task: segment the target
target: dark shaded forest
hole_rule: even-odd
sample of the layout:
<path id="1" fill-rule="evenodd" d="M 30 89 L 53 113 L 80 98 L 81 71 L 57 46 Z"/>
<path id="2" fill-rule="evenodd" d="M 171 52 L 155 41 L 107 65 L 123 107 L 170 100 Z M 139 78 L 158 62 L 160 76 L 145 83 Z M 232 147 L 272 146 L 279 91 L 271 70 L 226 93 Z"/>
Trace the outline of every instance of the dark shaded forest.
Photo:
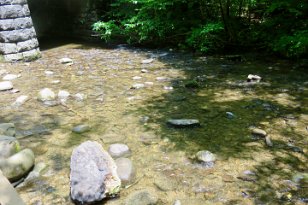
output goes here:
<path id="1" fill-rule="evenodd" d="M 300 58 L 307 55 L 308 37 L 307 19 L 308 7 L 308 2 L 301 0 L 216 0 L 112 0 L 99 2 L 101 9 L 101 20 L 93 25 L 94 30 L 99 32 L 102 38 L 107 41 L 118 40 L 120 39 L 131 44 L 138 44 L 156 46 L 174 46 L 184 49 L 192 49 L 196 51 L 208 54 L 237 51 L 247 52 L 248 51 L 266 51 L 272 54 L 290 58 Z"/>

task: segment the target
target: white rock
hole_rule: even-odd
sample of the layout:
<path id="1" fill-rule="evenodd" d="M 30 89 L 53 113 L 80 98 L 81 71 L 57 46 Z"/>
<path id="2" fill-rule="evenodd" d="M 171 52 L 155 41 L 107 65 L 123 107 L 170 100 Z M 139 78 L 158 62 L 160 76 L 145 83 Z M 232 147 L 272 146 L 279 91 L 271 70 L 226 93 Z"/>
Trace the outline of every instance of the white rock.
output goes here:
<path id="1" fill-rule="evenodd" d="M 50 83 L 54 84 L 58 84 L 62 81 L 58 80 L 54 80 Z"/>
<path id="2" fill-rule="evenodd" d="M 125 185 L 130 183 L 134 180 L 135 176 L 135 170 L 133 164 L 131 160 L 127 158 L 119 158 L 115 160 L 115 162 L 117 166 L 117 173 L 119 177 L 121 180 L 122 184 L 124 184 Z"/>
<path id="3" fill-rule="evenodd" d="M 154 83 L 152 82 L 146 82 L 144 83 L 146 87 L 147 85 L 149 87 L 154 85 Z"/>
<path id="4" fill-rule="evenodd" d="M 143 78 L 139 76 L 135 76 L 131 79 L 135 80 L 139 80 Z"/>
<path id="5" fill-rule="evenodd" d="M 0 82 L 0 91 L 3 91 L 13 89 L 13 85 L 12 82 L 8 81 L 4 81 Z"/>
<path id="6" fill-rule="evenodd" d="M 19 77 L 21 76 L 19 75 L 12 74 L 9 74 L 5 75 L 2 79 L 5 81 L 10 81 L 18 78 Z"/>
<path id="7" fill-rule="evenodd" d="M 69 92 L 64 90 L 60 90 L 58 93 L 58 97 L 60 100 L 65 102 L 68 98 L 69 98 L 70 94 Z"/>
<path id="8" fill-rule="evenodd" d="M 165 82 L 170 81 L 170 79 L 166 77 L 157 77 L 156 80 L 160 82 Z"/>
<path id="9" fill-rule="evenodd" d="M 63 64 L 72 65 L 73 64 L 73 60 L 69 58 L 65 57 L 66 58 L 62 58 L 58 61 Z"/>
<path id="10" fill-rule="evenodd" d="M 74 96 L 77 101 L 84 101 L 82 100 L 86 99 L 86 95 L 81 93 L 76 93 L 78 94 L 74 94 L 76 95 Z"/>
<path id="11" fill-rule="evenodd" d="M 12 88 L 11 93 L 17 93 L 21 91 L 17 89 L 13 89 Z"/>
<path id="12" fill-rule="evenodd" d="M 141 73 L 147 73 L 150 72 L 146 69 L 143 69 L 142 68 Z"/>
<path id="13" fill-rule="evenodd" d="M 131 153 L 129 147 L 127 145 L 123 144 L 112 144 L 111 146 L 110 144 L 108 151 L 109 153 L 113 158 L 126 157 L 130 156 Z"/>
<path id="14" fill-rule="evenodd" d="M 19 96 L 13 104 L 13 106 L 20 106 L 26 102 L 29 98 L 29 97 L 25 95 L 20 95 L 22 96 Z"/>
<path id="15" fill-rule="evenodd" d="M 209 151 L 205 150 L 201 150 L 203 151 L 199 151 L 196 155 L 197 159 L 201 162 L 214 162 L 216 159 L 215 155 Z"/>
<path id="16" fill-rule="evenodd" d="M 44 71 L 45 75 L 50 76 L 51 76 L 55 73 L 52 71 L 46 70 L 48 71 Z"/>
<path id="17" fill-rule="evenodd" d="M 256 75 L 249 74 L 247 78 L 247 81 L 252 82 L 260 82 L 262 78 L 260 76 Z"/>
<path id="18" fill-rule="evenodd" d="M 54 92 L 50 89 L 49 88 L 45 88 L 41 90 L 40 89 L 38 96 L 38 98 L 39 100 L 44 102 L 45 101 L 50 101 L 55 100 L 56 96 Z"/>
<path id="19" fill-rule="evenodd" d="M 141 83 L 136 83 L 138 84 L 134 84 L 131 88 L 132 89 L 140 89 L 145 87 L 145 85 Z"/>
<path id="20" fill-rule="evenodd" d="M 141 63 L 144 64 L 148 64 L 153 62 L 154 60 L 155 59 L 152 58 L 143 60 L 142 61 Z"/>
<path id="21" fill-rule="evenodd" d="M 164 86 L 164 90 L 173 90 L 173 87 L 171 86 Z"/>

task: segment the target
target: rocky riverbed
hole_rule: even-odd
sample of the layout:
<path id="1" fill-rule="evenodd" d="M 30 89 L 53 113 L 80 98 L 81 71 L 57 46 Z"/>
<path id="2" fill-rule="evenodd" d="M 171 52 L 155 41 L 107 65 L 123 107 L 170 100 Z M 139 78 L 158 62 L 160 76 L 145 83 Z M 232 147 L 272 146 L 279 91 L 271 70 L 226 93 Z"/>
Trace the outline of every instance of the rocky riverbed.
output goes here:
<path id="1" fill-rule="evenodd" d="M 166 50 L 153 50 L 130 48 L 121 45 L 111 48 L 105 48 L 87 44 L 71 43 L 51 47 L 42 51 L 43 58 L 33 62 L 0 63 L 0 125 L 4 123 L 13 123 L 16 130 L 14 136 L 18 141 L 21 150 L 28 149 L 33 151 L 36 164 L 45 165 L 43 171 L 18 185 L 16 189 L 26 204 L 40 205 L 73 204 L 70 198 L 70 160 L 73 149 L 82 143 L 89 140 L 99 142 L 113 157 L 120 170 L 118 174 L 122 181 L 122 187 L 118 196 L 104 200 L 101 204 L 112 205 L 160 204 L 191 205 L 218 204 L 307 204 L 308 92 L 308 73 L 301 65 L 280 60 L 257 59 L 247 56 L 243 62 L 235 62 L 223 56 L 211 57 L 200 56 Z M 10 129 L 0 135 L 11 136 Z"/>

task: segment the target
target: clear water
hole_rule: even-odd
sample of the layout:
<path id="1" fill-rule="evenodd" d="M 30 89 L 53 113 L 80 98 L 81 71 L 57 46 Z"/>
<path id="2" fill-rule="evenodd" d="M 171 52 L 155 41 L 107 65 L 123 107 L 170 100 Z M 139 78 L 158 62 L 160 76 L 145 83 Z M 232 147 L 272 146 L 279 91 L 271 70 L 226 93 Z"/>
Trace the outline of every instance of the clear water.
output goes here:
<path id="1" fill-rule="evenodd" d="M 136 167 L 136 183 L 122 190 L 119 198 L 97 203 L 107 205 L 122 204 L 129 193 L 148 187 L 155 188 L 161 204 L 172 204 L 177 198 L 184 204 L 194 205 L 214 204 L 304 204 L 303 199 L 307 198 L 307 184 L 291 190 L 283 185 L 284 180 L 292 180 L 292 176 L 297 173 L 307 173 L 308 111 L 308 70 L 293 68 L 293 64 L 280 60 L 253 59 L 252 55 L 243 62 L 231 62 L 219 57 L 202 57 L 189 54 L 158 50 L 112 48 L 102 48 L 84 44 L 67 44 L 53 47 L 43 51 L 43 58 L 31 63 L 0 63 L 0 70 L 5 69 L 10 73 L 22 75 L 13 82 L 15 88 L 20 89 L 20 93 L 0 92 L 0 122 L 13 122 L 21 133 L 28 136 L 20 138 L 21 145 L 32 149 L 36 156 L 36 162 L 44 162 L 49 166 L 45 175 L 24 187 L 16 189 L 27 204 L 71 204 L 69 196 L 69 166 L 71 153 L 74 147 L 87 140 L 99 141 L 105 149 L 116 139 L 128 145 L 132 151 L 131 159 Z M 36 100 L 38 90 L 47 87 L 56 92 L 66 90 L 72 94 L 83 93 L 88 97 L 80 103 L 72 97 L 67 102 L 67 106 L 60 105 L 47 107 Z M 195 163 L 193 159 L 196 152 L 202 150 L 209 150 L 217 155 L 217 160 L 213 168 L 205 168 Z M 201 127 L 178 129 L 167 126 L 166 121 L 171 118 L 182 118 L 199 119 Z M 267 131 L 274 145 L 272 148 L 267 147 L 263 139 L 256 139 L 251 135 L 249 127 L 258 127 Z M 91 131 L 83 134 L 73 134 L 71 128 L 79 124 L 87 124 L 91 126 Z M 17 109 L 10 106 L 19 95 L 28 95 L 31 99 Z M 262 77 L 261 83 L 251 86 L 245 84 L 248 74 L 256 74 Z M 257 174 L 254 182 L 237 179 L 247 169 Z M 63 57 L 73 58 L 74 64 L 69 67 L 58 62 Z M 154 82 L 141 89 L 130 89 L 135 83 Z M 152 63 L 142 65 L 141 61 L 152 57 L 156 57 Z M 288 144 L 301 148 L 304 153 L 293 151 Z M 158 81 L 156 77 L 167 77 L 168 81 Z M 46 76 L 46 70 L 55 72 L 53 76 Z M 133 80 L 134 75 L 142 77 L 138 80 Z M 141 69 L 147 69 L 148 73 L 142 73 Z M 59 84 L 53 84 L 54 80 L 60 80 Z M 168 188 L 162 188 L 162 182 Z"/>

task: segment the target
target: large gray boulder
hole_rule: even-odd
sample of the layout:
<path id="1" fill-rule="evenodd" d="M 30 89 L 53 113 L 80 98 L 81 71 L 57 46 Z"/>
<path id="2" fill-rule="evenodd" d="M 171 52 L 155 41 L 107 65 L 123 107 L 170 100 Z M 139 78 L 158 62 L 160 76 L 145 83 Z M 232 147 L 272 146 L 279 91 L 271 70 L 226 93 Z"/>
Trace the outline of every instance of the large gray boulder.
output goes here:
<path id="1" fill-rule="evenodd" d="M 102 147 L 99 143 L 92 141 L 86 141 L 73 150 L 70 167 L 71 167 L 70 178 L 70 191 L 72 200 L 79 203 L 84 204 L 88 204 L 96 202 L 101 200 L 108 196 L 113 196 L 119 193 L 121 184 L 121 180 L 119 178 L 117 174 L 117 168 L 115 163 L 109 154 Z"/>
<path id="2" fill-rule="evenodd" d="M 34 164 L 35 160 L 34 153 L 29 149 L 25 149 L 17 153 L 6 159 L 4 159 L 0 160 L 0 170 L 2 170 L 4 176 L 8 178 L 11 182 L 16 181 L 24 176 L 30 171 Z"/>

